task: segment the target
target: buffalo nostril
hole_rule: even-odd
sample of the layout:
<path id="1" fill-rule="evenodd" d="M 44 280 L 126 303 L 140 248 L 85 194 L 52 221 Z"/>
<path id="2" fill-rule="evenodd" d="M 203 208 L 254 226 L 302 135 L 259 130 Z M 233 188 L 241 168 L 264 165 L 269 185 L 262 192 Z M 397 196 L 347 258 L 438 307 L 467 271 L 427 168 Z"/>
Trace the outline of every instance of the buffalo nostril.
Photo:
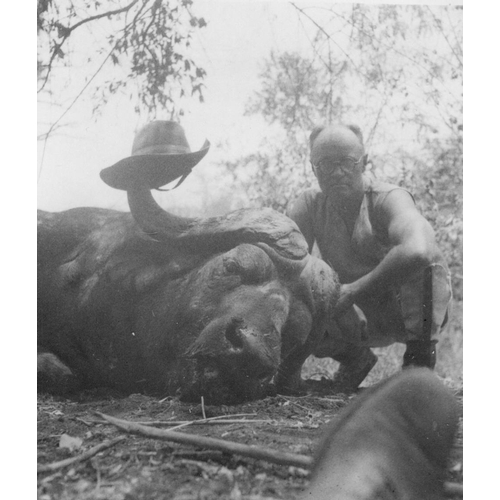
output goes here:
<path id="1" fill-rule="evenodd" d="M 228 341 L 236 348 L 241 349 L 244 347 L 244 337 L 241 331 L 241 327 L 243 323 L 242 319 L 235 318 L 231 322 L 226 329 L 225 336 Z"/>

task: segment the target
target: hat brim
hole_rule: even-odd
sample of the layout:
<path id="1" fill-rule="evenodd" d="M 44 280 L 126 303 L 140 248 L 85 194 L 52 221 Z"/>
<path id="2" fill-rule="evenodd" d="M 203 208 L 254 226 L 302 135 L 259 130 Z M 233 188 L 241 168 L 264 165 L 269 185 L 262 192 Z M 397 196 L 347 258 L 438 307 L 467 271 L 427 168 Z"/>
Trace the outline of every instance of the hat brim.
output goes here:
<path id="1" fill-rule="evenodd" d="M 121 160 L 115 164 L 102 170 L 100 174 L 101 179 L 107 184 L 115 189 L 126 190 L 138 185 L 144 185 L 151 189 L 155 189 L 165 185 L 184 175 L 189 173 L 194 166 L 206 155 L 210 147 L 210 143 L 207 139 L 201 149 L 195 152 L 182 154 L 171 154 L 141 155 L 131 156 Z"/>

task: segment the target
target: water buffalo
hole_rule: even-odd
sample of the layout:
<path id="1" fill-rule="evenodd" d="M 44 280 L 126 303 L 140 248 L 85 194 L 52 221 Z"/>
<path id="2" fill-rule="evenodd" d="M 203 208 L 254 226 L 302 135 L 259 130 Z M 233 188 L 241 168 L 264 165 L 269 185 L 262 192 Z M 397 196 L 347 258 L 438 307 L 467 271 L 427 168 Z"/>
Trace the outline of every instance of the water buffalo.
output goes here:
<path id="1" fill-rule="evenodd" d="M 308 254 L 306 242 L 295 224 L 285 216 L 270 209 L 243 209 L 220 217 L 196 219 L 180 218 L 165 211 L 155 202 L 149 187 L 138 183 L 127 190 L 131 213 L 94 208 L 78 208 L 58 213 L 38 212 L 38 382 L 40 390 L 58 392 L 101 386 L 106 386 L 129 392 L 152 392 L 167 395 L 179 394 L 184 400 L 198 400 L 203 395 L 207 403 L 228 404 L 264 396 L 268 382 L 273 380 L 278 391 L 294 391 L 300 382 L 300 368 L 325 329 L 325 324 L 338 297 L 339 287 L 335 274 L 324 262 Z"/>
<path id="2" fill-rule="evenodd" d="M 447 462 L 458 424 L 459 414 L 458 406 L 454 396 L 429 369 L 414 368 L 395 375 L 376 386 L 367 390 L 329 424 L 315 458 L 310 486 L 301 499 L 329 500 L 334 498 L 340 500 L 440 500 L 444 498 L 443 480 L 445 476 Z"/>

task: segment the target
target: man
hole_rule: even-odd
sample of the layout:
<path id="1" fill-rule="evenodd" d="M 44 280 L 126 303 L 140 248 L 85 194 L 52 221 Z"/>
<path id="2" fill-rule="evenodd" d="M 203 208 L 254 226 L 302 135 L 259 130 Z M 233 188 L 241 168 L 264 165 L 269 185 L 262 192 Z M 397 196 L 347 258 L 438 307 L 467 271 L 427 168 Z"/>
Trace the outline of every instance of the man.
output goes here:
<path id="1" fill-rule="evenodd" d="M 364 173 L 367 162 L 361 131 L 357 126 L 332 125 L 314 129 L 310 136 L 311 162 L 320 189 L 310 189 L 299 196 L 288 215 L 296 222 L 308 242 L 311 251 L 315 242 L 322 257 L 338 274 L 342 285 L 340 298 L 335 313 L 335 318 L 315 352 L 318 357 L 330 356 L 341 363 L 334 377 L 333 389 L 340 392 L 350 392 L 355 390 L 378 360 L 370 348 L 400 342 L 407 343 L 402 367 L 419 366 L 434 368 L 436 359 L 435 346 L 439 332 L 447 321 L 451 294 L 450 275 L 442 254 L 436 244 L 433 230 L 428 222 L 417 210 L 412 196 L 407 190 L 398 186 L 377 181 Z"/>

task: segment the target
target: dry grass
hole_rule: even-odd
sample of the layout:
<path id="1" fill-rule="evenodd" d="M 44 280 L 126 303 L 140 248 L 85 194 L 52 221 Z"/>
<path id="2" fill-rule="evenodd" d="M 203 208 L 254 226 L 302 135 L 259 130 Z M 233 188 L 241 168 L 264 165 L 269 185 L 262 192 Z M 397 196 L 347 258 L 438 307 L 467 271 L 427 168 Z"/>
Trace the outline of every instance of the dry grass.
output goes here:
<path id="1" fill-rule="evenodd" d="M 462 302 L 454 302 L 451 320 L 446 330 L 442 332 L 438 347 L 436 373 L 441 377 L 451 386 L 455 388 L 463 388 L 463 317 Z M 372 349 L 378 357 L 377 363 L 361 386 L 370 386 L 400 370 L 405 349 L 404 344 L 394 344 L 388 347 Z M 324 377 L 331 378 L 338 366 L 337 362 L 328 358 L 319 359 L 312 356 L 305 362 L 302 372 L 303 378 L 317 378 Z"/>

